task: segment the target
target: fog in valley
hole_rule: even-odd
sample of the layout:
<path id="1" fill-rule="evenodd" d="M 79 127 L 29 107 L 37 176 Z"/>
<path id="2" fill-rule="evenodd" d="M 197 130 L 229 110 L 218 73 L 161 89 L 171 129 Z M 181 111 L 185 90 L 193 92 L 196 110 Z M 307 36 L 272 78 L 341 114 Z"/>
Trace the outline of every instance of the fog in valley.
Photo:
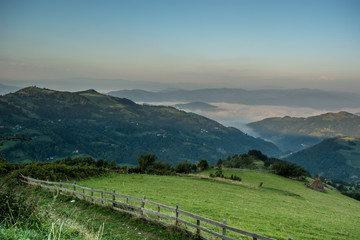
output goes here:
<path id="1" fill-rule="evenodd" d="M 175 107 L 181 110 L 198 114 L 214 120 L 228 127 L 235 127 L 248 134 L 255 137 L 259 137 L 257 133 L 247 126 L 248 123 L 262 120 L 266 118 L 291 116 L 289 117 L 308 117 L 323 114 L 329 112 L 334 112 L 345 111 L 356 114 L 360 112 L 360 108 L 345 108 L 332 111 L 326 110 L 319 110 L 307 107 L 301 107 L 297 108 L 284 106 L 266 105 L 256 105 L 258 106 L 241 104 L 221 103 L 209 103 L 210 105 L 218 107 L 214 110 L 191 109 L 184 107 Z M 180 104 L 186 104 L 186 102 L 153 102 L 149 103 L 141 102 L 136 102 L 139 104 L 174 106 Z"/>

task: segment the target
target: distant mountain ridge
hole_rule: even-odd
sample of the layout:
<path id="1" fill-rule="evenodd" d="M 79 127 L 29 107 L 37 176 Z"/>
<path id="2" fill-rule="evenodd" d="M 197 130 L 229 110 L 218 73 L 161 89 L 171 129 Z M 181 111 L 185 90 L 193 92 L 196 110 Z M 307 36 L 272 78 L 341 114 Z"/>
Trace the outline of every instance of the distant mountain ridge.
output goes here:
<path id="1" fill-rule="evenodd" d="M 20 88 L 14 86 L 10 86 L 6 85 L 0 83 L 0 95 L 2 95 L 12 92 L 14 92 L 20 89 Z"/>
<path id="2" fill-rule="evenodd" d="M 283 151 L 290 150 L 292 151 L 302 149 L 318 143 L 324 139 L 339 136 L 343 136 L 360 137 L 360 116 L 343 111 L 336 113 L 328 113 L 316 116 L 305 118 L 284 117 L 280 118 L 269 118 L 256 122 L 250 123 L 247 125 L 256 132 L 263 138 L 268 139 L 277 144 Z"/>
<path id="3" fill-rule="evenodd" d="M 185 90 L 174 90 L 154 92 L 139 90 L 128 90 L 112 91 L 108 93 L 108 95 L 131 99 L 131 100 L 137 102 L 203 102 L 207 103 L 216 102 L 235 103 L 249 105 L 272 105 L 296 107 L 310 107 L 316 109 L 336 110 L 344 108 L 359 108 L 360 94 L 340 92 L 334 92 L 310 89 L 286 89 L 282 90 L 276 89 L 254 90 L 235 89 L 223 88 L 215 88 L 213 89 Z"/>
<path id="4" fill-rule="evenodd" d="M 185 160 L 196 161 L 204 158 L 213 163 L 219 159 L 238 153 L 246 152 L 251 149 L 258 149 L 269 155 L 276 155 L 280 153 L 279 149 L 273 144 L 247 135 L 235 128 L 228 128 L 214 121 L 198 115 L 181 111 L 171 107 L 139 105 L 128 99 L 104 95 L 92 90 L 77 92 L 64 92 L 34 87 L 30 87 L 0 97 L 0 134 L 5 135 L 10 133 L 24 135 L 34 140 L 24 143 L 7 143 L 0 148 L 10 162 L 39 161 L 48 161 L 56 158 L 79 154 L 91 155 L 96 158 L 103 158 L 121 163 L 136 163 L 136 158 L 139 154 L 148 152 L 155 153 L 159 159 L 174 163 Z"/>
<path id="5" fill-rule="evenodd" d="M 293 162 L 302 166 L 308 170 L 313 174 L 316 174 L 335 179 L 339 179 L 351 182 L 352 181 L 360 181 L 360 138 L 346 137 L 338 137 L 324 140 L 318 144 L 309 148 L 290 155 L 284 159 Z"/>

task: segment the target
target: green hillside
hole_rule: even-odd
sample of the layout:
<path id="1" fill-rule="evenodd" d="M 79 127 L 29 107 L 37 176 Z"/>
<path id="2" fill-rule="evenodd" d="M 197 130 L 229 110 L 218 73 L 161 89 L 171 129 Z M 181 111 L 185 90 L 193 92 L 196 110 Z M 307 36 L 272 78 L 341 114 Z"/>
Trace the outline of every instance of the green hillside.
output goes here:
<path id="1" fill-rule="evenodd" d="M 360 138 L 346 137 L 339 137 L 335 138 L 327 139 L 314 146 L 290 155 L 284 159 L 299 164 L 310 171 L 313 174 L 319 174 L 326 177 L 348 181 L 360 181 Z"/>
<path id="2" fill-rule="evenodd" d="M 316 116 L 305 118 L 295 118 L 286 116 L 282 118 L 269 118 L 248 124 L 248 125 L 262 137 L 270 140 L 275 143 L 284 151 L 300 150 L 318 143 L 325 138 L 340 136 L 360 137 L 360 116 L 345 112 L 340 112 L 338 113 L 328 113 Z"/>
<path id="3" fill-rule="evenodd" d="M 360 214 L 360 205 L 357 201 L 330 190 L 325 193 L 314 191 L 306 187 L 303 183 L 272 174 L 237 170 L 224 170 L 223 173 L 228 176 L 235 174 L 242 178 L 242 183 L 236 182 L 208 179 L 208 175 L 215 170 L 209 170 L 192 177 L 141 175 L 134 174 L 122 175 L 115 174 L 83 180 L 77 183 L 84 186 L 110 191 L 114 189 L 119 193 L 140 197 L 146 196 L 146 199 L 172 206 L 179 204 L 180 208 L 220 222 L 225 218 L 229 225 L 277 239 L 287 239 L 291 236 L 295 239 L 360 239 Z M 262 187 L 258 186 L 263 181 Z"/>
<path id="4" fill-rule="evenodd" d="M 101 94 L 93 90 L 72 93 L 30 87 L 0 97 L 0 135 L 17 134 L 33 138 L 30 142 L 7 142 L 1 147 L 1 151 L 9 162 L 44 161 L 51 161 L 58 158 L 77 155 L 90 155 L 95 158 L 102 158 L 119 163 L 136 163 L 136 157 L 142 153 L 152 152 L 156 154 L 159 160 L 174 163 L 185 160 L 196 161 L 202 158 L 207 158 L 211 163 L 234 153 L 246 152 L 251 149 L 258 149 L 269 155 L 279 154 L 279 150 L 274 144 L 249 136 L 234 128 L 227 128 L 216 122 L 201 116 L 177 110 L 171 107 L 139 105 L 127 99 L 113 97 Z"/>
<path id="5" fill-rule="evenodd" d="M 125 239 L 138 240 L 160 240 L 184 240 L 189 239 L 188 235 L 160 225 L 152 223 L 113 211 L 108 208 L 101 208 L 73 197 L 48 192 L 44 189 L 21 184 L 7 177 L 0 176 L 0 240 L 66 240 L 121 240 Z"/>

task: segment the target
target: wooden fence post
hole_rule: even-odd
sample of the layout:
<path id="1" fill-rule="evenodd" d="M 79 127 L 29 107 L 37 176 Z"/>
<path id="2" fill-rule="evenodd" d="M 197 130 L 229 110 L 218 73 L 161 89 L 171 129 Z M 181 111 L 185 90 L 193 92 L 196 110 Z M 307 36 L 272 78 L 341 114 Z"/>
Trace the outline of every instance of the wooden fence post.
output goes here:
<path id="1" fill-rule="evenodd" d="M 196 234 L 199 238 L 200 236 L 200 229 L 198 228 L 197 227 Z M 197 226 L 200 226 L 200 220 L 197 219 Z"/>
<path id="2" fill-rule="evenodd" d="M 145 214 L 144 213 L 142 209 L 144 208 L 145 204 L 145 202 L 146 196 L 143 196 L 141 207 L 141 215 Z"/>
<path id="3" fill-rule="evenodd" d="M 160 213 L 160 206 L 158 206 L 158 213 Z M 158 221 L 160 218 L 159 214 L 157 217 Z"/>
<path id="4" fill-rule="evenodd" d="M 115 189 L 113 189 L 113 207 L 115 207 L 116 206 L 115 201 Z"/>
<path id="5" fill-rule="evenodd" d="M 73 185 L 74 191 L 75 192 L 76 192 L 76 183 L 75 181 Z M 74 194 L 75 194 L 76 193 L 74 193 Z"/>
<path id="6" fill-rule="evenodd" d="M 178 213 L 179 207 L 178 203 L 176 206 L 176 226 L 178 226 L 179 222 L 178 220 L 179 216 L 179 211 Z"/>
<path id="7" fill-rule="evenodd" d="M 59 192 L 60 194 L 61 192 L 62 186 L 62 182 L 60 182 L 60 183 L 59 187 L 60 185 Z"/>
<path id="8" fill-rule="evenodd" d="M 101 192 L 101 204 L 103 204 L 103 192 Z"/>
<path id="9" fill-rule="evenodd" d="M 226 229 L 227 228 L 223 227 L 222 235 L 225 236 L 226 236 Z M 226 219 L 223 219 L 223 224 L 226 225 Z M 224 237 L 223 239 L 225 239 Z"/>
<path id="10" fill-rule="evenodd" d="M 93 187 L 91 187 L 91 201 L 94 202 L 93 195 L 94 197 Z"/>
<path id="11" fill-rule="evenodd" d="M 83 189 L 83 199 L 86 200 L 85 193 L 85 189 Z"/>

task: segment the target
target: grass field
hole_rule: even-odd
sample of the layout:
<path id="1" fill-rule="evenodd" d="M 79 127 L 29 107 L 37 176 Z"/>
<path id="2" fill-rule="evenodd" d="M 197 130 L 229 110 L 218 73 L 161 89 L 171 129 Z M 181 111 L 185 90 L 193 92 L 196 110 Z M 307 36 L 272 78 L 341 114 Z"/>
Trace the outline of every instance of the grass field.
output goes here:
<path id="1" fill-rule="evenodd" d="M 21 206 L 22 216 L 28 207 L 28 203 L 35 200 L 39 203 L 32 215 L 32 219 L 39 218 L 41 223 L 40 225 L 29 220 L 30 218 L 22 220 L 15 217 L 17 223 L 7 227 L 2 218 L 4 215 L 0 215 L 0 240 L 38 240 L 42 239 L 55 240 L 113 240 L 117 239 L 126 240 L 138 240 L 151 239 L 156 240 L 160 239 L 165 240 L 183 240 L 188 239 L 188 235 L 163 226 L 158 224 L 154 224 L 147 221 L 114 211 L 109 208 L 101 207 L 81 201 L 76 198 L 61 195 L 48 192 L 44 189 L 24 185 L 13 188 L 15 194 L 26 196 L 26 202 L 18 202 Z M 13 211 L 17 209 L 12 206 Z"/>
<path id="2" fill-rule="evenodd" d="M 305 187 L 303 183 L 271 174 L 236 170 L 224 170 L 224 175 L 236 174 L 242 178 L 242 183 L 234 183 L 205 178 L 214 170 L 209 170 L 192 177 L 141 175 L 135 174 L 123 175 L 113 174 L 84 180 L 77 183 L 80 185 L 108 191 L 116 190 L 116 192 L 137 197 L 145 196 L 149 200 L 172 206 L 179 204 L 180 208 L 220 222 L 225 218 L 228 225 L 278 239 L 286 239 L 290 237 L 297 239 L 360 239 L 360 202 L 333 191 L 325 193 L 317 192 Z M 263 187 L 259 187 L 260 182 L 263 182 Z"/>

